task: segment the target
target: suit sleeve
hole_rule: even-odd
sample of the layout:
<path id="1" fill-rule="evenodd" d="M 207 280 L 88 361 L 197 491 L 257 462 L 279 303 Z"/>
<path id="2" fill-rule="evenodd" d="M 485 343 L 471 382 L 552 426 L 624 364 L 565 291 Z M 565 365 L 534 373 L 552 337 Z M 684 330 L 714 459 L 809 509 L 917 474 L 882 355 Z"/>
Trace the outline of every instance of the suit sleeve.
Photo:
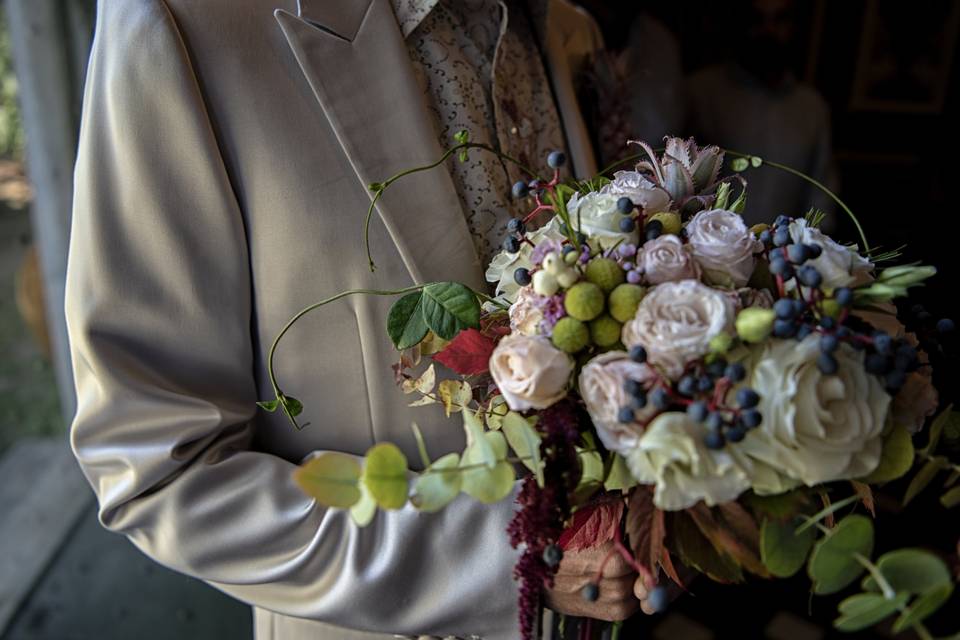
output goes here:
<path id="1" fill-rule="evenodd" d="M 100 3 L 97 31 L 89 66 L 77 163 L 65 302 L 78 405 L 71 427 L 72 448 L 98 498 L 102 525 L 128 536 L 142 551 L 164 565 L 200 579 L 245 602 L 280 613 L 371 632 L 506 637 L 516 623 L 516 588 L 510 572 L 517 553 L 509 548 L 505 529 L 513 511 L 512 499 L 487 507 L 462 496 L 440 514 L 420 514 L 408 509 L 379 514 L 370 526 L 358 530 L 343 511 L 325 510 L 300 492 L 292 482 L 293 463 L 250 448 L 256 415 L 251 315 L 251 280 L 243 218 L 183 44 L 170 13 L 159 0 L 107 0 Z"/>

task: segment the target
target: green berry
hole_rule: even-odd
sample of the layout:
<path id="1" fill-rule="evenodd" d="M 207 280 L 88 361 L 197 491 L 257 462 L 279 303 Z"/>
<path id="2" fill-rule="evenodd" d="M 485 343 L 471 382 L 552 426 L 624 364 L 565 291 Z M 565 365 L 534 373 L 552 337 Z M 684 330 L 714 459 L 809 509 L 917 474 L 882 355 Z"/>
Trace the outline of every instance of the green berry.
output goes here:
<path id="1" fill-rule="evenodd" d="M 600 347 L 610 347 L 617 343 L 620 339 L 622 325 L 607 314 L 604 314 L 590 322 L 590 331 L 592 342 Z"/>
<path id="2" fill-rule="evenodd" d="M 553 328 L 552 339 L 553 345 L 564 352 L 573 354 L 582 350 L 588 346 L 590 342 L 590 333 L 586 324 L 574 318 L 567 316 L 559 320 Z"/>
<path id="3" fill-rule="evenodd" d="M 682 227 L 681 219 L 679 214 L 672 212 L 659 212 L 651 215 L 647 218 L 647 224 L 653 221 L 659 221 L 662 226 L 662 233 L 667 234 L 679 235 Z"/>
<path id="4" fill-rule="evenodd" d="M 618 286 L 610 293 L 609 300 L 609 311 L 611 316 L 619 322 L 624 323 L 630 321 L 635 316 L 637 308 L 645 295 L 646 291 L 644 287 L 634 284 L 625 283 Z"/>
<path id="5" fill-rule="evenodd" d="M 594 319 L 603 312 L 605 304 L 605 297 L 600 287 L 591 282 L 581 282 L 576 284 L 567 291 L 564 300 L 565 309 L 568 315 L 578 320 L 586 322 Z"/>
<path id="6" fill-rule="evenodd" d="M 609 293 L 620 284 L 624 282 L 625 276 L 623 270 L 615 260 L 608 258 L 595 258 L 586 265 L 585 274 L 587 281 L 594 283 L 605 293 Z"/>

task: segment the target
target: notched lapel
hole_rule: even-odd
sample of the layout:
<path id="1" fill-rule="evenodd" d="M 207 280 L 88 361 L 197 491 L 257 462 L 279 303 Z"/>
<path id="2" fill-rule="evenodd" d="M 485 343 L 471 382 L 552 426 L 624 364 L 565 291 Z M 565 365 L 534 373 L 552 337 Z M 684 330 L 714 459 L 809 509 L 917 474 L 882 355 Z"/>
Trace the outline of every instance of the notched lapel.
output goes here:
<path id="1" fill-rule="evenodd" d="M 414 74 L 406 45 L 389 0 L 300 0 L 301 17 L 279 9 L 274 13 L 300 66 L 364 189 L 370 182 L 381 181 L 405 169 L 434 162 L 442 154 L 434 123 Z M 378 203 L 378 211 L 414 281 L 457 280 L 474 287 L 484 287 L 482 269 L 449 171 L 440 168 L 415 174 L 393 186 Z M 358 7 L 367 6 L 362 15 Z M 357 211 L 359 221 L 364 211 Z"/>
<path id="2" fill-rule="evenodd" d="M 354 40 L 365 18 L 373 4 L 373 0 L 356 0 L 345 2 L 340 2 L 328 0 L 298 0 L 298 13 L 300 18 L 349 42 Z"/>

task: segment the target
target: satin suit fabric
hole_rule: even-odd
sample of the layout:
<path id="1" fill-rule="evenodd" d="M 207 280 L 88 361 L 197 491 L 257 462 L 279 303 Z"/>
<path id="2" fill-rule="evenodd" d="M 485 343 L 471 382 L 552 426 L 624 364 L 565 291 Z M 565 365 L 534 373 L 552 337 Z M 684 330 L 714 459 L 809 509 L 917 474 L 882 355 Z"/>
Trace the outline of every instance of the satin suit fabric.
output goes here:
<path id="1" fill-rule="evenodd" d="M 255 401 L 273 398 L 265 363 L 270 344 L 287 319 L 308 304 L 350 288 L 394 289 L 428 281 L 457 280 L 479 289 L 486 285 L 450 175 L 442 169 L 413 176 L 386 192 L 372 224 L 371 241 L 378 268 L 369 272 L 361 228 L 370 197 L 365 185 L 442 154 L 389 0 L 101 0 L 84 98 L 67 275 L 66 311 L 78 402 L 70 433 L 73 450 L 99 501 L 101 522 L 156 560 L 254 606 L 257 639 L 367 640 L 425 634 L 505 640 L 516 636 L 516 585 L 511 574 L 516 555 L 504 531 L 514 509 L 511 499 L 489 507 L 462 496 L 443 512 L 427 516 L 407 509 L 379 514 L 370 526 L 358 530 L 345 512 L 324 509 L 292 484 L 294 466 L 312 453 L 333 450 L 360 456 L 376 441 L 393 441 L 418 461 L 409 425 L 417 420 L 434 457 L 463 446 L 462 428 L 437 410 L 408 408 L 389 367 L 397 357 L 383 329 L 392 299 L 354 296 L 308 315 L 292 329 L 276 351 L 276 373 L 281 389 L 303 401 L 309 427 L 296 432 L 282 415 L 258 411 Z M 566 2 L 551 0 L 547 57 L 575 169 L 582 177 L 596 170 L 574 94 L 573 75 L 597 37 L 594 24 Z"/>

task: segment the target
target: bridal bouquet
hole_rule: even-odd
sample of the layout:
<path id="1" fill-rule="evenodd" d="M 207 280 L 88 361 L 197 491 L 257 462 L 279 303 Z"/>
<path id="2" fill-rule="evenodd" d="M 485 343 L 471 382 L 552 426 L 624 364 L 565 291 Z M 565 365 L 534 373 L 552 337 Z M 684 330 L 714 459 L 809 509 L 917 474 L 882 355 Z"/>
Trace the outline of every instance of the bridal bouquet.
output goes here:
<path id="1" fill-rule="evenodd" d="M 942 559 L 925 549 L 899 549 L 874 558 L 873 487 L 906 475 L 918 460 L 922 466 L 906 493 L 909 501 L 942 470 L 952 471 L 942 501 L 947 508 L 960 502 L 958 467 L 936 451 L 942 432 L 957 432 L 957 417 L 949 408 L 931 422 L 925 448 L 914 448 L 913 440 L 939 406 L 926 354 L 897 318 L 893 300 L 936 273 L 930 266 L 880 266 L 897 256 L 838 243 L 819 229 L 823 215 L 815 211 L 750 227 L 742 219 L 748 188 L 741 172 L 764 164 L 759 157 L 738 155 L 730 164 L 734 174 L 721 178 L 725 153 L 671 137 L 661 154 L 641 142 L 636 168 L 585 182 L 561 182 L 562 153 L 549 155 L 554 177 L 515 184 L 512 196 L 530 201 L 530 215 L 510 221 L 503 247 L 485 272 L 495 291 L 493 298 L 457 283 L 432 283 L 397 292 L 386 330 L 402 356 L 395 370 L 400 388 L 417 404 L 460 416 L 466 433 L 466 449 L 431 460 L 414 424 L 423 470 L 413 475 L 403 454 L 393 443 L 377 443 L 359 465 L 353 457 L 327 452 L 300 466 L 296 479 L 305 491 L 327 507 L 348 508 L 359 526 L 371 521 L 377 508 L 439 511 L 462 492 L 489 504 L 513 494 L 518 469 L 523 470 L 517 512 L 506 533 L 522 554 L 519 561 L 521 636 L 533 634 L 542 586 L 549 585 L 564 552 L 607 543 L 653 585 L 670 579 L 683 587 L 676 562 L 719 582 L 740 582 L 745 576 L 788 577 L 805 568 L 816 594 L 838 593 L 866 573 L 857 593 L 840 602 L 836 628 L 854 632 L 895 614 L 893 628 L 927 634 L 922 622 L 950 597 L 955 582 Z M 294 422 L 301 403 L 281 392 L 273 376 L 271 351 L 270 373 L 277 397 L 260 406 L 286 412 Z M 461 135 L 447 156 L 482 147 Z M 667 599 L 662 585 L 650 594 L 653 607 L 663 608 Z M 395 179 L 371 186 L 375 202 Z M 596 580 L 581 593 L 589 601 L 599 596 Z M 940 320 L 940 335 L 953 331 L 952 321 Z"/>

